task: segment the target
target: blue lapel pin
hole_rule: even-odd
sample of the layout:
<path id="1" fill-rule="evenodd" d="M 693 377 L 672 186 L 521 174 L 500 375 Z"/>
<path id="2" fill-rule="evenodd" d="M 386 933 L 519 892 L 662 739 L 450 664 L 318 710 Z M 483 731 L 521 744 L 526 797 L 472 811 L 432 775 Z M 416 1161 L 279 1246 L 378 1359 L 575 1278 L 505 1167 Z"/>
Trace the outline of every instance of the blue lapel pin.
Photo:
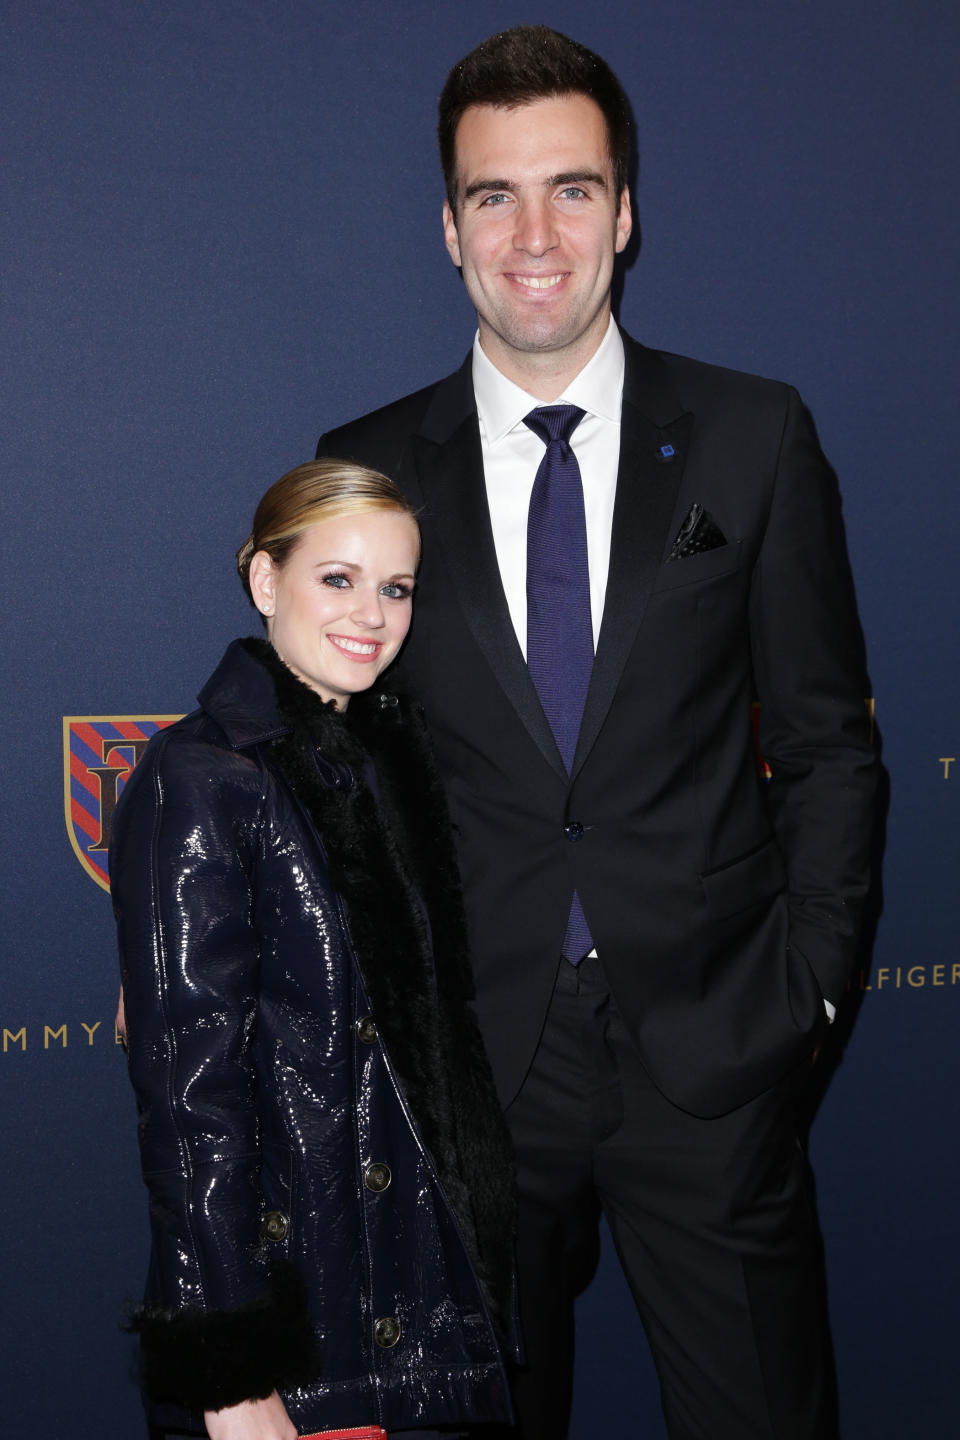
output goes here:
<path id="1" fill-rule="evenodd" d="M 674 446 L 670 444 L 665 444 L 660 447 L 658 457 L 663 462 L 667 462 L 672 461 L 675 457 L 676 452 Z"/>

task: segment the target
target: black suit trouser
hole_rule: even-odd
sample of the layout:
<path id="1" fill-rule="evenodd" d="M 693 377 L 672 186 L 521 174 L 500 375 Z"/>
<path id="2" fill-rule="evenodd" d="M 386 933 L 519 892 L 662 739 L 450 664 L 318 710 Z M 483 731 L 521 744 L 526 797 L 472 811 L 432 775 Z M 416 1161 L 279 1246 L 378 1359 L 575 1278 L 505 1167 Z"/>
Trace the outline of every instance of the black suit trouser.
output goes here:
<path id="1" fill-rule="evenodd" d="M 516 1147 L 521 1200 L 519 1246 L 520 1306 L 528 1365 L 513 1378 L 518 1433 L 525 1440 L 562 1440 L 568 1433 L 574 1353 L 574 1298 L 588 1283 L 597 1265 L 599 1211 L 605 1214 L 652 1350 L 660 1381 L 663 1408 L 670 1440 L 834 1440 L 836 1429 L 821 1247 L 807 1164 L 795 1126 L 796 1076 L 720 1119 L 700 1120 L 671 1105 L 650 1082 L 613 1000 L 598 959 L 589 957 L 576 969 L 562 960 L 541 1040 L 523 1087 L 506 1112 Z M 630 1415 L 609 1417 L 618 1426 L 629 1426 Z"/>

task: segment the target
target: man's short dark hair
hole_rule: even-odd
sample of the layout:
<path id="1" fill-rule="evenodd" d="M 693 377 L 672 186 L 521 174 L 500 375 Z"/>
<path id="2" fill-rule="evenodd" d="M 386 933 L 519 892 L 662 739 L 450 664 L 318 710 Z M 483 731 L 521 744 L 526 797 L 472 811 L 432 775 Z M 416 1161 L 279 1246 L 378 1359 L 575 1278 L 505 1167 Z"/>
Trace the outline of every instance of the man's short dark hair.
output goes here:
<path id="1" fill-rule="evenodd" d="M 585 94 L 597 104 L 605 118 L 616 198 L 627 184 L 630 149 L 630 108 L 621 84 L 605 61 L 587 48 L 546 26 L 517 26 L 486 39 L 450 70 L 440 97 L 438 135 L 447 199 L 455 214 L 457 209 L 456 130 L 466 109 L 480 105 L 508 108 L 568 94 Z"/>

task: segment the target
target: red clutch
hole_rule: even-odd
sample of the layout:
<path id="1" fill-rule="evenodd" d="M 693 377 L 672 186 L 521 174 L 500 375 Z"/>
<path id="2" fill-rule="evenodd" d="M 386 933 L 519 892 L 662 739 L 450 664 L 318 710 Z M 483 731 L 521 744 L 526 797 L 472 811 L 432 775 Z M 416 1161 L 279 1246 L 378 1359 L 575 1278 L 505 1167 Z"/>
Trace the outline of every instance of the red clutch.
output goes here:
<path id="1" fill-rule="evenodd" d="M 388 1440 L 387 1432 L 375 1425 L 344 1429 L 326 1430 L 301 1437 L 301 1440 Z"/>

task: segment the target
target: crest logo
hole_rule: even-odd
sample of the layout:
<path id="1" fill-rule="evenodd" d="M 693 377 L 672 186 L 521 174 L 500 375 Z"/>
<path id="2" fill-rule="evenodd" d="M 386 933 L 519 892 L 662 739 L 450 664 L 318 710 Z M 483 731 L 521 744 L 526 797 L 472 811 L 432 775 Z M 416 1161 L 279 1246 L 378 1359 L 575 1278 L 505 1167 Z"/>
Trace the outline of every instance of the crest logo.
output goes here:
<path id="1" fill-rule="evenodd" d="M 63 716 L 64 805 L 67 832 L 73 849 L 85 871 L 105 890 L 109 891 L 107 857 L 114 810 L 123 787 L 153 734 L 179 719 L 179 715 L 155 716 Z"/>

